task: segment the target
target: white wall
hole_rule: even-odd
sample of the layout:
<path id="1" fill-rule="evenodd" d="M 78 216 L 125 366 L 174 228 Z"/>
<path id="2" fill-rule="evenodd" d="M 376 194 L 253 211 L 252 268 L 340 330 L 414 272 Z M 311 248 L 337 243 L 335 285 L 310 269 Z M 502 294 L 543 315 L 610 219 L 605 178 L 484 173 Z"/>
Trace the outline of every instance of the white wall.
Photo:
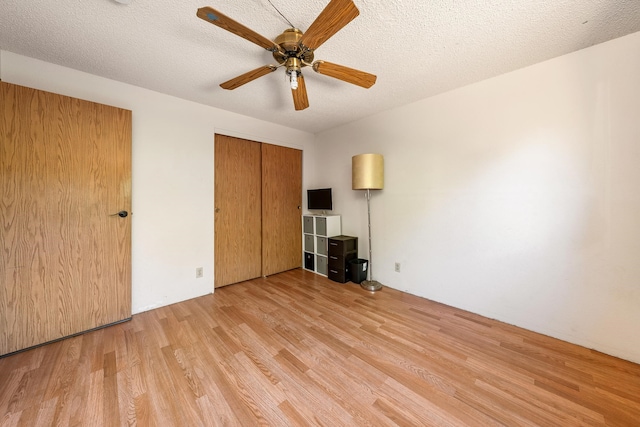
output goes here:
<path id="1" fill-rule="evenodd" d="M 297 148 L 303 150 L 303 187 L 313 170 L 311 150 L 313 138 L 311 134 L 194 103 L 129 85 L 0 50 L 0 77 L 3 81 L 124 108 L 133 111 L 132 168 L 132 286 L 133 312 L 136 313 L 213 292 L 214 235 L 213 231 L 214 199 L 213 164 L 214 132 Z M 195 279 L 195 267 L 204 267 L 204 278 Z"/>
<path id="2" fill-rule="evenodd" d="M 640 363 L 640 32 L 631 35 L 383 113 L 319 134 L 316 139 L 317 171 L 313 185 L 334 187 L 335 212 L 343 214 L 343 233 L 360 237 L 360 256 L 367 258 L 366 204 L 361 192 L 350 190 L 351 155 L 376 151 L 385 155 L 386 187 L 372 196 L 374 277 L 386 285 Z M 401 262 L 401 273 L 394 272 L 394 262 Z"/>

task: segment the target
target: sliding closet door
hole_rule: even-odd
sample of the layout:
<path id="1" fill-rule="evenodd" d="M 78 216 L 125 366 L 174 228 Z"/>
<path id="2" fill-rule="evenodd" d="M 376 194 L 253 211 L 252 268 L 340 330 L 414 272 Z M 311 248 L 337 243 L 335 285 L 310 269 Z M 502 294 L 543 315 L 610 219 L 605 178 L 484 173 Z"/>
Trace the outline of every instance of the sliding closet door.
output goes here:
<path id="1" fill-rule="evenodd" d="M 215 135 L 214 184 L 215 213 L 214 228 L 214 288 L 255 278 L 261 276 L 261 152 L 260 143 L 222 135 Z"/>
<path id="2" fill-rule="evenodd" d="M 262 143 L 262 235 L 263 275 L 265 276 L 296 268 L 301 267 L 302 251 L 301 209 L 302 199 L 302 150 Z"/>
<path id="3" fill-rule="evenodd" d="M 0 82 L 0 354 L 5 354 L 129 318 L 131 314 L 131 216 L 112 215 L 120 211 L 131 211 L 131 112 L 116 108 Z"/>

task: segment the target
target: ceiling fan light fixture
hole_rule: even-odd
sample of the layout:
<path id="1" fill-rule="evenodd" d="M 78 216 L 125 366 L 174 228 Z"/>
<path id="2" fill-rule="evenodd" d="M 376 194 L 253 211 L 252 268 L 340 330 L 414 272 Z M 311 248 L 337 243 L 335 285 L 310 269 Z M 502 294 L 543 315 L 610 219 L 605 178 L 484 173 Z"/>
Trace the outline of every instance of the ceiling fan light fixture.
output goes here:
<path id="1" fill-rule="evenodd" d="M 286 61 L 286 73 L 290 78 L 290 85 L 292 90 L 296 90 L 298 87 L 298 77 L 300 76 L 300 72 L 302 65 L 301 59 L 294 57 L 289 57 Z"/>

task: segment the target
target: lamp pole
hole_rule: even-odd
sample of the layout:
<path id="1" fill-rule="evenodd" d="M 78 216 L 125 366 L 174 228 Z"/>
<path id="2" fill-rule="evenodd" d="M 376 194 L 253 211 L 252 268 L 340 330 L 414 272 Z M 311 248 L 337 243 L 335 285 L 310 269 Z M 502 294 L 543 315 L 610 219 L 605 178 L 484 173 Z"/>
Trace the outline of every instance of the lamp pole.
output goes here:
<path id="1" fill-rule="evenodd" d="M 382 284 L 374 280 L 373 280 L 372 259 L 371 229 L 371 218 L 370 199 L 371 193 L 368 187 L 365 194 L 367 200 L 368 220 L 368 233 L 369 253 L 368 280 L 366 280 L 361 283 L 361 287 L 367 290 L 372 291 L 377 291 L 382 288 Z"/>
<path id="2" fill-rule="evenodd" d="M 370 198 L 370 189 L 366 189 L 365 195 L 367 200 L 368 216 L 368 241 L 369 259 L 369 263 L 368 280 L 371 281 L 372 277 L 372 255 L 371 232 L 371 221 Z"/>

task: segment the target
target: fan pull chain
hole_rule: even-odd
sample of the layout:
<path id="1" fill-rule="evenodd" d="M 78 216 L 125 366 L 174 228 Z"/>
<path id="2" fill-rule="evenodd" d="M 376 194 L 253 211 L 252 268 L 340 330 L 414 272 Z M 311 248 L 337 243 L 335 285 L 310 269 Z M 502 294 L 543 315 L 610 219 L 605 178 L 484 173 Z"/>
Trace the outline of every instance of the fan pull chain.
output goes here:
<path id="1" fill-rule="evenodd" d="M 278 14 L 280 14 L 285 21 L 289 24 L 291 28 L 295 28 L 295 26 L 283 15 L 271 1 L 272 0 L 267 0 L 272 7 L 276 10 Z"/>

